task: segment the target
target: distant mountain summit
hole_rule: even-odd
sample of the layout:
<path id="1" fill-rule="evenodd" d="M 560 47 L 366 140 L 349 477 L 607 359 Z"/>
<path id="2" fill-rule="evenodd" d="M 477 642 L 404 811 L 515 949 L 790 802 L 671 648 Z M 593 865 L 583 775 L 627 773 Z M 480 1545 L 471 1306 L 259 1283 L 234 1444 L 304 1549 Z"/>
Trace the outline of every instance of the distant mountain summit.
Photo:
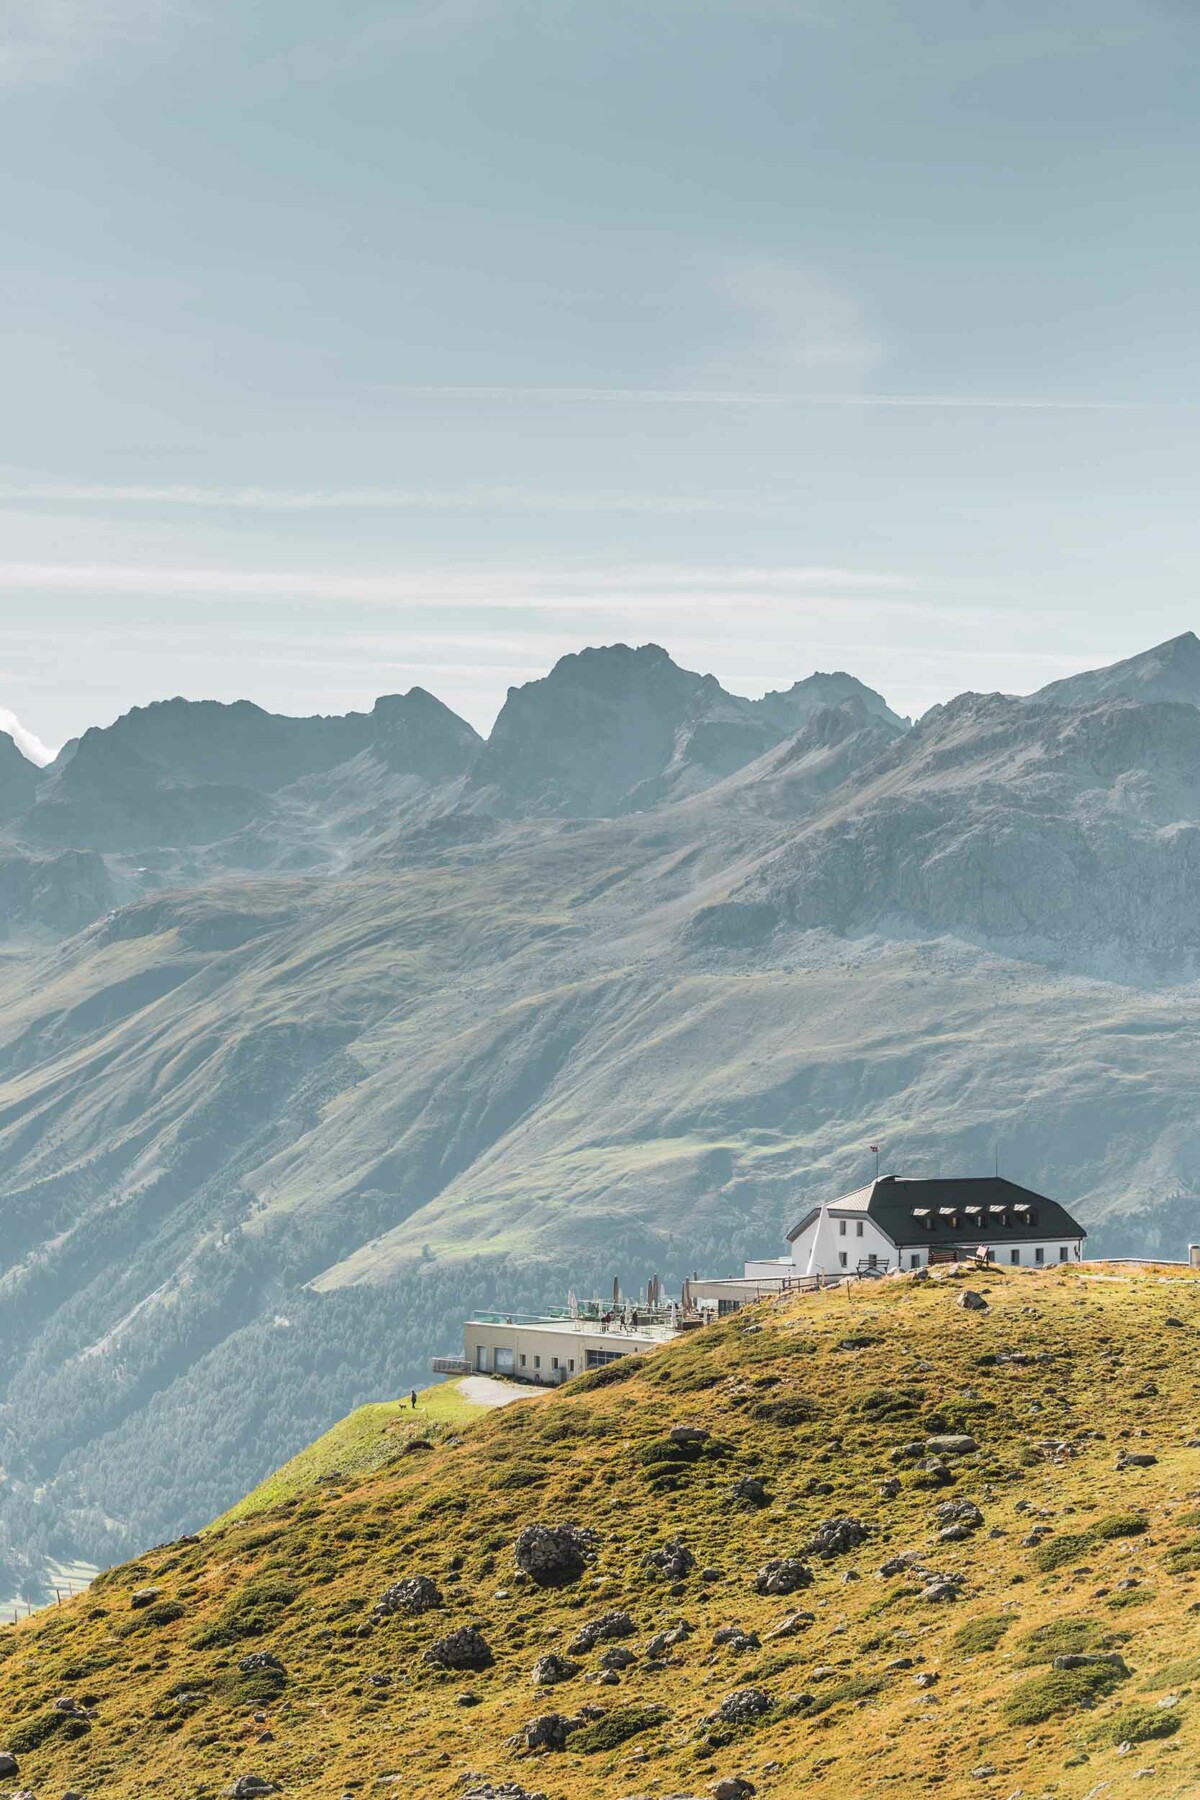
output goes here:
<path id="1" fill-rule="evenodd" d="M 905 724 L 874 691 L 847 674 L 817 674 L 755 701 L 728 693 L 714 677 L 683 670 L 661 646 L 616 644 L 563 657 L 547 677 L 512 689 L 470 777 L 470 787 L 496 812 L 518 815 L 601 817 L 645 810 L 695 793 L 745 768 L 801 728 L 819 709 L 854 698 L 869 712 L 900 727 Z"/>
<path id="2" fill-rule="evenodd" d="M 1190 630 L 1144 652 L 1108 666 L 1051 683 L 1031 697 L 1036 701 L 1067 705 L 1087 704 L 1100 699 L 1123 697 L 1144 701 L 1174 701 L 1200 706 L 1200 639 Z"/>
<path id="3" fill-rule="evenodd" d="M 37 767 L 24 756 L 10 735 L 0 730 L 0 823 L 10 820 L 26 810 L 32 802 L 36 789 L 39 773 Z"/>

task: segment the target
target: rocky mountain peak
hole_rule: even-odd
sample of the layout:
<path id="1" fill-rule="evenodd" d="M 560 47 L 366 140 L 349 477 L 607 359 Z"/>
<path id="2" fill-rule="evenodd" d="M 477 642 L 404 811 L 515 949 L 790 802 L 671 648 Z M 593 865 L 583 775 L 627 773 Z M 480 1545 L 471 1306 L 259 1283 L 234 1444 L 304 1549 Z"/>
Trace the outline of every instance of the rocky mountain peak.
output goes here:
<path id="1" fill-rule="evenodd" d="M 1139 654 L 1110 665 L 1049 684 L 1032 696 L 1035 701 L 1071 705 L 1084 704 L 1103 698 L 1123 696 L 1140 700 L 1177 701 L 1200 707 L 1200 638 L 1189 630 Z"/>

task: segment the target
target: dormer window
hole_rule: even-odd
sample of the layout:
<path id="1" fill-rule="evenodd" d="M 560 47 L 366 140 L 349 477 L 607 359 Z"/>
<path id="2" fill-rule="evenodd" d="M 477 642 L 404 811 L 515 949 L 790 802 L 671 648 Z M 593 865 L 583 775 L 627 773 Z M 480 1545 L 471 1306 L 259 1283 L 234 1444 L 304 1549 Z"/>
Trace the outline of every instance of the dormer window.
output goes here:
<path id="1" fill-rule="evenodd" d="M 933 1231 L 935 1227 L 935 1221 L 929 1208 L 918 1207 L 913 1209 L 913 1219 L 924 1231 Z"/>

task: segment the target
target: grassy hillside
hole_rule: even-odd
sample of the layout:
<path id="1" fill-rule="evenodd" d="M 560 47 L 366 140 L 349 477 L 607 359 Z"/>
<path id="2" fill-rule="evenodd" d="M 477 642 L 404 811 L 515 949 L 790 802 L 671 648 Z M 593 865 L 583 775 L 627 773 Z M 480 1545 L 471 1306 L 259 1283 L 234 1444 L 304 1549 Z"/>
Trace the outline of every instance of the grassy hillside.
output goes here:
<path id="1" fill-rule="evenodd" d="M 0 1744 L 18 1756 L 21 1782 L 38 1792 L 202 1800 L 251 1775 L 286 1795 L 468 1794 L 464 1772 L 560 1800 L 705 1794 L 736 1773 L 783 1800 L 817 1780 L 828 1797 L 926 1793 L 1191 1796 L 1200 1781 L 1200 1452 L 1193 1440 L 1200 1281 L 1187 1272 L 1093 1268 L 985 1275 L 987 1312 L 956 1305 L 968 1282 L 904 1278 L 748 1310 L 649 1358 L 584 1377 L 540 1403 L 491 1414 L 422 1448 L 410 1440 L 384 1465 L 317 1482 L 109 1573 L 74 1603 L 0 1633 Z M 526 1525 L 569 1523 L 595 1532 L 591 1561 L 562 1586 L 544 1587 L 517 1570 L 513 1545 Z M 475 1673 L 441 1669 L 425 1654 L 450 1631 L 474 1625 L 493 1659 Z M 420 1614 L 374 1612 L 393 1583 L 429 1576 L 442 1603 Z M 800 1560 L 810 1577 L 790 1595 L 759 1592 L 758 1572 L 779 1557 Z M 571 1651 L 582 1626 L 627 1611 L 627 1633 Z M 561 1684 L 535 1688 L 533 1666 L 551 1651 L 579 1665 Z M 676 1541 L 688 1552 L 671 1571 L 646 1558 Z M 555 1713 L 533 1733 L 566 1748 L 527 1749 L 531 1722 Z"/>
<path id="2" fill-rule="evenodd" d="M 347 1478 L 359 1480 L 394 1460 L 414 1439 L 439 1440 L 456 1427 L 481 1417 L 488 1410 L 463 1394 L 457 1381 L 447 1381 L 419 1392 L 415 1410 L 407 1398 L 361 1406 L 260 1484 L 217 1521 L 218 1526 L 242 1520 L 288 1502 L 318 1484 Z"/>

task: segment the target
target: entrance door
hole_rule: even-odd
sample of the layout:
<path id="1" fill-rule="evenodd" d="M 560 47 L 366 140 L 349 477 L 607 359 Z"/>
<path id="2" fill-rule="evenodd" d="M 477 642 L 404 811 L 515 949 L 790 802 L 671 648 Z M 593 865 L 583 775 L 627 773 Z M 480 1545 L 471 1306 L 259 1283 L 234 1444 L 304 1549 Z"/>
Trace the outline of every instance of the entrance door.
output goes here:
<path id="1" fill-rule="evenodd" d="M 487 1347 L 483 1345 L 478 1345 L 476 1353 L 476 1370 L 480 1372 L 486 1372 L 488 1368 L 488 1354 Z"/>
<path id="2" fill-rule="evenodd" d="M 496 1374 L 503 1374 L 512 1375 L 514 1371 L 514 1351 L 510 1348 L 497 1347 L 494 1352 L 494 1369 Z"/>

